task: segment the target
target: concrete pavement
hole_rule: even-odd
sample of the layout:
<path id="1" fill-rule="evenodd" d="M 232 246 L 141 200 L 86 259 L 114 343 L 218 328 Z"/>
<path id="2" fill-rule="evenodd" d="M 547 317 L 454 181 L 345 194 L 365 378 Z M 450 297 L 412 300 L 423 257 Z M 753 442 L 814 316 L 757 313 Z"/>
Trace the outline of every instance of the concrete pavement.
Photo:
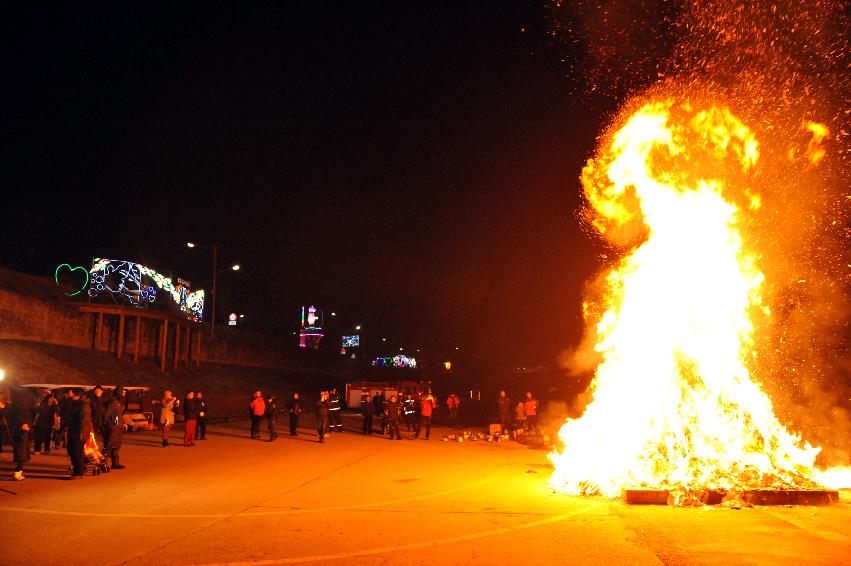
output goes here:
<path id="1" fill-rule="evenodd" d="M 248 422 L 235 422 L 209 427 L 208 440 L 191 449 L 176 445 L 162 449 L 157 432 L 128 434 L 121 458 L 128 468 L 74 482 L 64 480 L 65 455 L 35 456 L 25 472 L 30 478 L 22 482 L 0 481 L 0 564 L 246 564 L 332 563 L 344 560 L 346 564 L 839 564 L 851 557 L 851 505 L 847 500 L 829 507 L 767 507 L 748 509 L 641 507 L 598 498 L 577 498 L 554 493 L 546 484 L 549 468 L 545 453 L 513 443 L 440 442 L 446 429 L 433 429 L 431 440 L 392 441 L 379 436 L 365 437 L 355 432 L 335 433 L 322 445 L 308 425 L 297 438 L 283 434 L 275 443 L 248 440 Z M 349 431 L 360 429 L 355 416 L 343 419 Z M 1 462 L 0 475 L 10 478 L 10 462 Z"/>

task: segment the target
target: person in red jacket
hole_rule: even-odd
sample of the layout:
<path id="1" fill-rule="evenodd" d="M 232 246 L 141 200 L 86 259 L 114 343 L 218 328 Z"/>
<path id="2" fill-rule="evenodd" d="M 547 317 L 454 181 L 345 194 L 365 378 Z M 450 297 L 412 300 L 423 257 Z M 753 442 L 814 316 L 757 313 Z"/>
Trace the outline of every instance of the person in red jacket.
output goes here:
<path id="1" fill-rule="evenodd" d="M 451 424 L 457 427 L 458 417 L 458 412 L 461 404 L 460 399 L 454 392 L 448 396 L 446 403 L 449 414 Z"/>
<path id="2" fill-rule="evenodd" d="M 430 393 L 420 402 L 420 417 L 418 425 L 416 429 L 414 439 L 418 438 L 421 430 L 425 425 L 425 439 L 428 440 L 430 435 L 431 421 L 432 414 L 436 404 L 436 402 L 432 394 Z"/>
<path id="3" fill-rule="evenodd" d="M 535 431 L 537 422 L 537 413 L 538 401 L 533 396 L 531 392 L 526 392 L 526 399 L 524 405 L 526 420 L 526 426 L 529 431 Z"/>
<path id="4" fill-rule="evenodd" d="M 260 390 L 256 390 L 249 405 L 249 412 L 251 420 L 251 424 L 250 439 L 259 439 L 260 435 L 260 424 L 266 413 L 266 404 L 261 391 Z"/>

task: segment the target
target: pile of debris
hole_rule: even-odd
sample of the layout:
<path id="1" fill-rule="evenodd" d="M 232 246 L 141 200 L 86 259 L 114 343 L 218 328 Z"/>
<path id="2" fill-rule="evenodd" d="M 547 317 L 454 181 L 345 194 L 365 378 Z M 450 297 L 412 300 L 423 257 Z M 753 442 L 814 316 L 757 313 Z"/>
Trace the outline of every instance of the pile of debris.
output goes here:
<path id="1" fill-rule="evenodd" d="M 451 441 L 460 443 L 466 441 L 472 442 L 479 441 L 494 442 L 498 443 L 505 442 L 512 440 L 512 435 L 502 432 L 499 425 L 492 425 L 489 433 L 466 430 L 462 432 L 450 434 L 443 437 L 442 441 L 447 442 Z M 515 435 L 513 439 L 524 444 L 549 447 L 551 446 L 551 439 L 550 435 L 544 432 L 538 433 L 533 432 L 519 435 Z"/>

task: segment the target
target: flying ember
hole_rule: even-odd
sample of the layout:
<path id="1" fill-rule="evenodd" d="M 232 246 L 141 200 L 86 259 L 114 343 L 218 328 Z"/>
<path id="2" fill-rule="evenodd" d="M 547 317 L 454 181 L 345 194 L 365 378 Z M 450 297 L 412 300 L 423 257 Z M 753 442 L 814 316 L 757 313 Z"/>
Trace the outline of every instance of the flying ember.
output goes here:
<path id="1" fill-rule="evenodd" d="M 586 319 L 596 324 L 596 350 L 601 357 L 592 384 L 593 399 L 581 418 L 567 421 L 558 433 L 563 449 L 550 455 L 555 468 L 550 484 L 565 493 L 619 496 L 625 487 L 642 486 L 686 493 L 704 489 L 813 488 L 814 461 L 819 451 L 781 425 L 757 375 L 749 373 L 755 355 L 753 318 L 771 316 L 761 297 L 764 276 L 759 267 L 760 254 L 747 239 L 745 214 L 757 214 L 762 202 L 751 181 L 759 170 L 760 145 L 751 129 L 724 106 L 658 98 L 642 105 L 602 142 L 597 156 L 583 169 L 582 184 L 593 215 L 592 224 L 607 240 L 630 251 L 608 274 L 602 300 L 586 303 Z"/>

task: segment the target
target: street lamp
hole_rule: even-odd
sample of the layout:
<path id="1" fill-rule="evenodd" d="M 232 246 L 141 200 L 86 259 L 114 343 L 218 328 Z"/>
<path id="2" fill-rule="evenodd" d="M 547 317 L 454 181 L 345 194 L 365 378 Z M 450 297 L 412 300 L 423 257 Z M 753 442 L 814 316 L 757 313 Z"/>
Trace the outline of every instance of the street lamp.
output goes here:
<path id="1" fill-rule="evenodd" d="M 215 317 L 216 305 L 216 285 L 217 275 L 229 270 L 238 271 L 240 268 L 239 264 L 235 264 L 231 268 L 219 271 L 217 269 L 218 251 L 219 245 L 212 245 L 207 247 L 212 251 L 213 258 L 212 273 L 211 304 L 211 336 L 215 337 L 215 327 L 216 321 Z M 194 248 L 198 245 L 192 242 L 187 242 L 187 247 Z"/>
<path id="2" fill-rule="evenodd" d="M 361 328 L 361 325 L 356 325 L 355 328 L 355 330 L 361 330 L 362 326 Z"/>

